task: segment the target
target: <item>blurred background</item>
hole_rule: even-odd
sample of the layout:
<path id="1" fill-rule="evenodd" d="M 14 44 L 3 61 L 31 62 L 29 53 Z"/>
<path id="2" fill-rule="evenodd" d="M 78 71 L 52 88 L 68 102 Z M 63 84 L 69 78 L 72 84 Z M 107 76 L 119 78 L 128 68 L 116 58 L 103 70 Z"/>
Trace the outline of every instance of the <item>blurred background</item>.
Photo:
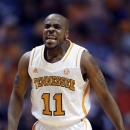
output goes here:
<path id="1" fill-rule="evenodd" d="M 122 115 L 126 130 L 130 130 L 130 0 L 0 0 L 0 130 L 7 130 L 7 113 L 8 105 L 12 88 L 14 77 L 16 73 L 19 60 L 22 55 L 27 51 L 29 51 L 36 46 L 43 44 L 42 37 L 43 22 L 46 16 L 52 13 L 58 13 L 68 18 L 70 22 L 70 34 L 69 38 L 71 41 L 83 46 L 95 57 L 105 77 L 110 91 L 117 103 L 120 109 Z M 94 130 L 114 130 L 113 126 L 101 107 L 95 92 L 91 88 L 91 98 L 92 106 L 90 111 L 87 117 L 90 121 Z M 31 85 L 29 85 L 25 98 L 23 113 L 21 119 L 20 118 L 19 130 L 30 130 L 35 120 L 32 116 L 30 111 L 31 111 L 30 95 Z"/>

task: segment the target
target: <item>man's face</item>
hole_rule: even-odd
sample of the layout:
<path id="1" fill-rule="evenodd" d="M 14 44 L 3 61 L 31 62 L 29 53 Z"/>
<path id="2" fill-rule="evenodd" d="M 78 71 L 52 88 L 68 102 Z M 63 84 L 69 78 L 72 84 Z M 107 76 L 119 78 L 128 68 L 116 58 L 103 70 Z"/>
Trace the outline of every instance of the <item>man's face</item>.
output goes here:
<path id="1" fill-rule="evenodd" d="M 52 49 L 56 47 L 65 41 L 67 33 L 66 35 L 66 29 L 65 22 L 63 18 L 56 15 L 54 16 L 51 15 L 45 19 L 43 33 L 43 40 L 45 44 L 45 45 L 48 49 Z"/>

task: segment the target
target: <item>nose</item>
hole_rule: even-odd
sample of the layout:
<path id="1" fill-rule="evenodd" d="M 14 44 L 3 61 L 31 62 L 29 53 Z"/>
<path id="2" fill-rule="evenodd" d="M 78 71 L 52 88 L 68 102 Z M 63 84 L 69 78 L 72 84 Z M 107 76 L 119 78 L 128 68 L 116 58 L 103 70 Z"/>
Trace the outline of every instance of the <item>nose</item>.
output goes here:
<path id="1" fill-rule="evenodd" d="M 55 31 L 54 27 L 51 26 L 48 30 L 50 33 L 51 31 L 51 33 Z"/>

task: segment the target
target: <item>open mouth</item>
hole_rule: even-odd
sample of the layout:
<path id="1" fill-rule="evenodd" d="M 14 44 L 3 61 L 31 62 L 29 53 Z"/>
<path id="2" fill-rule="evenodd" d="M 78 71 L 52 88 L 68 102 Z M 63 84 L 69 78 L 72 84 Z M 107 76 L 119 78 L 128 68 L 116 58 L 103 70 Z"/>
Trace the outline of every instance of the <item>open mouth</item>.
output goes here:
<path id="1" fill-rule="evenodd" d="M 56 37 L 52 36 L 47 36 L 46 40 L 56 40 Z"/>

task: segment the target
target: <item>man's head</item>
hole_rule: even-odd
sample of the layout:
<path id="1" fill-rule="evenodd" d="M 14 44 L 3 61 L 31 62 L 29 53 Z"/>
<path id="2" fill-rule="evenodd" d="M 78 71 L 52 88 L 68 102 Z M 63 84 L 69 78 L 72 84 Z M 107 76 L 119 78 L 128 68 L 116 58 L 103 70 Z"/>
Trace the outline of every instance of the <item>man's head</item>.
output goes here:
<path id="1" fill-rule="evenodd" d="M 69 35 L 69 22 L 64 16 L 57 14 L 53 14 L 49 15 L 45 20 L 44 23 L 43 36 L 43 40 L 45 44 L 48 49 L 52 49 L 65 42 Z"/>

